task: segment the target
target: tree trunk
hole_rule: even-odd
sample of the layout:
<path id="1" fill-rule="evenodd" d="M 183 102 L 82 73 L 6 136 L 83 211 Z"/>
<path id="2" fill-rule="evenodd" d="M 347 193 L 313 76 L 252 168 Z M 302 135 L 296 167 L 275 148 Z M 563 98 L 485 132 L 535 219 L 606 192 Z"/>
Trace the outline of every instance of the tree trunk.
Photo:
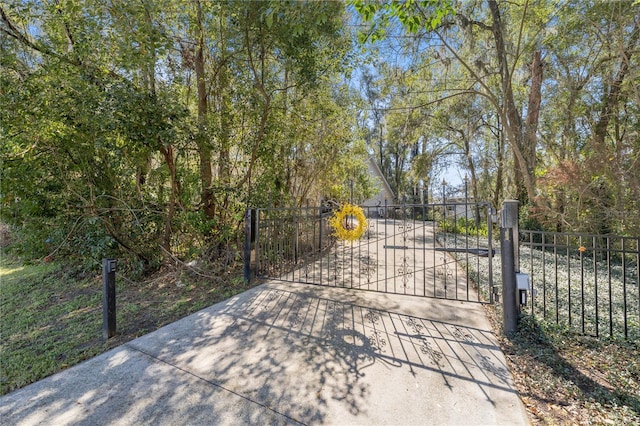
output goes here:
<path id="1" fill-rule="evenodd" d="M 609 123 L 618 104 L 622 84 L 629 71 L 630 59 L 635 50 L 640 34 L 640 27 L 637 19 L 636 19 L 633 32 L 628 44 L 622 53 L 622 57 L 618 71 L 614 79 L 611 83 L 609 91 L 604 98 L 600 117 L 595 126 L 592 147 L 594 152 L 600 151 L 603 147 Z"/>
<path id="2" fill-rule="evenodd" d="M 203 15 L 200 1 L 196 0 L 198 37 L 195 59 L 196 84 L 198 101 L 197 105 L 198 123 L 198 132 L 196 139 L 198 148 L 201 189 L 201 203 L 204 213 L 207 218 L 213 218 L 215 215 L 215 204 L 212 189 L 212 180 L 211 147 L 207 140 L 207 124 L 208 103 L 205 76 L 205 64 L 204 51 L 205 47 L 204 38 Z"/>
<path id="3" fill-rule="evenodd" d="M 502 198 L 503 188 L 503 180 L 504 158 L 504 133 L 501 126 L 500 116 L 498 114 L 497 119 L 497 128 L 496 130 L 497 142 L 496 160 L 497 164 L 496 177 L 496 182 L 494 195 L 493 202 L 493 207 L 499 209 Z"/>
<path id="4" fill-rule="evenodd" d="M 161 145 L 161 150 L 170 173 L 170 183 L 171 187 L 169 205 L 167 215 L 165 219 L 165 223 L 162 246 L 166 252 L 164 257 L 169 257 L 171 249 L 172 223 L 176 208 L 176 203 L 180 190 L 180 186 L 177 180 L 175 158 L 172 145 L 169 145 L 165 147 Z"/>
<path id="5" fill-rule="evenodd" d="M 491 28 L 496 46 L 496 50 L 502 87 L 503 103 L 502 109 L 505 121 L 503 124 L 515 158 L 514 171 L 516 182 L 516 195 L 523 206 L 534 200 L 535 188 L 533 174 L 524 151 L 524 136 L 522 119 L 515 102 L 506 48 L 503 35 L 503 29 L 499 7 L 496 0 L 487 0 L 493 20 Z"/>
<path id="6" fill-rule="evenodd" d="M 534 175 L 537 161 L 536 157 L 537 137 L 537 133 L 541 100 L 541 91 L 543 76 L 543 64 L 541 58 L 541 53 L 539 50 L 534 52 L 533 62 L 531 66 L 531 85 L 528 102 L 527 115 L 525 122 L 523 146 L 523 153 L 527 161 L 528 173 L 533 176 Z"/>

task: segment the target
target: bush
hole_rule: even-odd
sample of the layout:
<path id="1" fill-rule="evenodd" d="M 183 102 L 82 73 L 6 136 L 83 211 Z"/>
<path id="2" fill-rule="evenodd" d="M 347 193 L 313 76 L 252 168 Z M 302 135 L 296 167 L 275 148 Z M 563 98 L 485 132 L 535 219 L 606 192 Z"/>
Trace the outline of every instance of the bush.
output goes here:
<path id="1" fill-rule="evenodd" d="M 462 217 L 456 220 L 452 219 L 441 219 L 438 223 L 440 230 L 445 233 L 487 237 L 488 235 L 488 229 L 485 221 L 481 221 L 481 223 L 477 223 L 475 219 L 469 219 Z"/>

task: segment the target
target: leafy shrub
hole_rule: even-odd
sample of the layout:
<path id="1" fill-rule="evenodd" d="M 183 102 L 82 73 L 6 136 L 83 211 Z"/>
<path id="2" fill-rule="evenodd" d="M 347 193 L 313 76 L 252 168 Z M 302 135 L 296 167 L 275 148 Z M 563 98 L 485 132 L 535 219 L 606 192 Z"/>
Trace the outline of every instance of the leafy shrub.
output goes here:
<path id="1" fill-rule="evenodd" d="M 469 219 L 462 217 L 456 220 L 452 219 L 441 219 L 438 223 L 440 230 L 445 233 L 466 235 L 488 237 L 488 229 L 485 221 L 481 221 L 481 223 L 477 223 L 474 219 Z"/>

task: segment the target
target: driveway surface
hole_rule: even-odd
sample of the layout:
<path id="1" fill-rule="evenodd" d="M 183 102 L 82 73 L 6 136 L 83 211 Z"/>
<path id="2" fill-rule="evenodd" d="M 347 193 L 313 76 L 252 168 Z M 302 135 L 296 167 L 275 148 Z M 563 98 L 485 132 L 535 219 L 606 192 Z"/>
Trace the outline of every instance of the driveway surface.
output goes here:
<path id="1" fill-rule="evenodd" d="M 174 425 L 223 424 L 325 424 L 516 425 L 529 423 L 481 304 L 290 283 L 269 282 L 38 382 L 0 398 L 0 424 Z"/>

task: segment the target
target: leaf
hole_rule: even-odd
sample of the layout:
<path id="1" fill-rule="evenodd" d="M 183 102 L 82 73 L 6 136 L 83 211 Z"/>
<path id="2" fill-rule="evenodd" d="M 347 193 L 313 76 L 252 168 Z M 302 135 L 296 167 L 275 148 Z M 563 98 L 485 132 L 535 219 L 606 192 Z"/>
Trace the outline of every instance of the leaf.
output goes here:
<path id="1" fill-rule="evenodd" d="M 265 22 L 268 28 L 271 29 L 273 25 L 273 9 L 268 9 L 265 18 Z"/>

